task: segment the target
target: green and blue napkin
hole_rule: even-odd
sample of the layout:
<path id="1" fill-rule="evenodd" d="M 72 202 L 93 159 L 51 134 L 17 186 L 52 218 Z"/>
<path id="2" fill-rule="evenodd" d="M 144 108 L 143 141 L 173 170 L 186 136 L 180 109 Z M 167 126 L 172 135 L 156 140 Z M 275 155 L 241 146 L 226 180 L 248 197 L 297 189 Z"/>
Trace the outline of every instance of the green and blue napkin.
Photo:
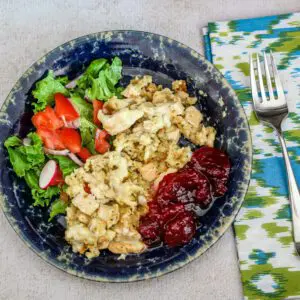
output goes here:
<path id="1" fill-rule="evenodd" d="M 246 113 L 251 129 L 253 145 L 253 164 L 252 177 L 247 195 L 234 225 L 241 273 L 245 299 L 300 299 L 300 258 L 295 251 L 293 241 L 290 207 L 288 199 L 288 189 L 284 163 L 278 138 L 272 129 L 259 123 L 253 111 L 249 74 L 249 54 L 272 50 L 280 72 L 280 76 L 284 87 L 290 112 L 288 119 L 283 124 L 284 133 L 297 180 L 300 187 L 300 13 L 288 14 L 251 19 L 209 23 L 208 27 L 204 29 L 204 36 L 206 56 L 222 73 L 235 90 Z"/>

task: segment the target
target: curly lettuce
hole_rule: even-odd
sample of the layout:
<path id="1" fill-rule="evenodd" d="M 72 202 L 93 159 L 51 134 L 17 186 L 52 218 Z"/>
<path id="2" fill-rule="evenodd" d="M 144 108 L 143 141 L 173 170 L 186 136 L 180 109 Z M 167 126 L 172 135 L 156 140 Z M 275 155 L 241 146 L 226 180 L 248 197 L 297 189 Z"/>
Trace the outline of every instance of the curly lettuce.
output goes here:
<path id="1" fill-rule="evenodd" d="M 68 206 L 68 204 L 60 199 L 57 199 L 52 203 L 50 211 L 50 216 L 48 220 L 48 221 L 52 221 L 53 218 L 57 215 L 61 214 L 65 214 L 66 210 Z"/>
<path id="2" fill-rule="evenodd" d="M 48 206 L 53 197 L 59 195 L 60 189 L 57 187 L 49 187 L 45 190 L 40 188 L 38 182 L 40 173 L 44 165 L 45 161 L 45 155 L 43 150 L 42 141 L 36 133 L 32 132 L 27 135 L 27 137 L 31 143 L 28 145 L 24 145 L 21 139 L 15 136 L 12 136 L 7 139 L 4 144 L 7 149 L 9 156 L 10 161 L 15 172 L 18 177 L 24 177 L 27 184 L 30 187 L 32 195 L 34 201 L 33 205 L 38 206 Z"/>
<path id="3" fill-rule="evenodd" d="M 30 187 L 32 196 L 34 201 L 33 205 L 36 206 L 43 206 L 41 207 L 49 206 L 50 202 L 54 197 L 59 195 L 60 193 L 60 188 L 56 186 L 51 186 L 46 189 L 41 189 L 39 186 L 39 179 L 40 171 L 38 170 L 29 170 L 25 175 L 25 180 L 28 186 Z"/>
<path id="4" fill-rule="evenodd" d="M 84 95 L 87 99 L 92 100 L 96 99 L 105 101 L 114 96 L 120 97 L 123 89 L 121 87 L 117 87 L 117 83 L 118 83 L 122 76 L 122 61 L 117 57 L 115 57 L 110 64 L 106 59 L 100 59 L 92 61 L 86 70 L 77 82 L 77 89 L 80 95 Z"/>
<path id="5" fill-rule="evenodd" d="M 27 135 L 31 142 L 28 146 L 23 145 L 22 140 L 15 136 L 12 136 L 7 139 L 4 144 L 8 151 L 10 161 L 16 174 L 20 177 L 24 177 L 26 172 L 32 169 L 34 169 L 42 165 L 45 161 L 45 157 L 41 140 L 37 134 L 32 132 Z"/>
<path id="6" fill-rule="evenodd" d="M 67 77 L 66 76 L 55 78 L 54 73 L 51 69 L 45 78 L 37 82 L 35 88 L 32 92 L 32 94 L 37 101 L 32 104 L 34 113 L 36 113 L 45 109 L 47 105 L 52 105 L 54 102 L 54 95 L 57 93 L 61 93 L 67 96 L 68 96 L 69 92 L 68 91 L 65 87 L 64 85 L 65 85 L 67 81 Z"/>
<path id="7" fill-rule="evenodd" d="M 96 150 L 95 149 L 95 136 L 97 128 L 97 126 L 86 118 L 80 118 L 80 130 L 82 141 L 82 146 L 88 148 L 88 149 L 93 155 L 97 154 Z"/>
<path id="8" fill-rule="evenodd" d="M 89 103 L 83 99 L 82 98 L 80 95 L 76 94 L 72 94 L 70 98 L 70 99 L 72 103 L 75 107 L 79 113 L 80 117 L 82 117 L 90 121 L 94 120 L 93 119 L 93 107 L 91 103 Z"/>

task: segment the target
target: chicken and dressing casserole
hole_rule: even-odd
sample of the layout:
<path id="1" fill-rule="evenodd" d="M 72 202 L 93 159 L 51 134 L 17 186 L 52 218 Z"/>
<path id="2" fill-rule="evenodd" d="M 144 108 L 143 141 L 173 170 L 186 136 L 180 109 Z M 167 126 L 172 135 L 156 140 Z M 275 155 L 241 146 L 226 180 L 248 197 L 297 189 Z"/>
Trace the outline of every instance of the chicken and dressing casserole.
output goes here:
<path id="1" fill-rule="evenodd" d="M 133 79 L 123 92 L 123 99 L 118 99 L 114 96 L 106 102 L 98 114 L 98 118 L 107 132 L 114 137 L 112 150 L 102 155 L 95 155 L 88 159 L 84 166 L 76 170 L 64 180 L 68 186 L 66 192 L 71 199 L 66 218 L 67 222 L 65 238 L 72 247 L 73 251 L 85 255 L 90 258 L 98 256 L 101 250 L 106 249 L 118 254 L 139 253 L 145 250 L 146 246 L 138 230 L 140 218 L 149 212 L 147 203 L 157 188 L 159 183 L 166 174 L 174 173 L 190 161 L 192 154 L 190 147 L 179 147 L 178 142 L 181 134 L 195 145 L 213 147 L 216 132 L 213 127 L 208 127 L 203 124 L 203 117 L 201 113 L 194 105 L 198 100 L 187 93 L 186 82 L 182 80 L 173 81 L 172 90 L 153 83 L 151 75 Z"/>

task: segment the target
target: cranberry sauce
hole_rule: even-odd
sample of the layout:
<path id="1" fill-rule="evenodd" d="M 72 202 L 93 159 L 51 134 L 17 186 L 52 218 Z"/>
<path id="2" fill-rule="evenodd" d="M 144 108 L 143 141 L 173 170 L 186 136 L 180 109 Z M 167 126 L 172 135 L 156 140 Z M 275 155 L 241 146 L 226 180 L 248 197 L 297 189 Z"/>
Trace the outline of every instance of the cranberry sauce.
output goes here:
<path id="1" fill-rule="evenodd" d="M 230 162 L 228 157 L 225 153 L 218 149 L 207 147 L 202 147 L 193 153 L 191 161 L 178 171 L 164 176 L 159 185 L 153 200 L 148 203 L 149 211 L 147 215 L 141 218 L 140 222 L 139 231 L 147 245 L 152 245 L 162 241 L 170 247 L 183 245 L 189 242 L 194 236 L 196 229 L 196 215 L 191 209 L 191 205 L 196 208 L 204 209 L 208 208 L 213 198 L 223 196 L 227 190 L 227 184 L 230 168 Z"/>

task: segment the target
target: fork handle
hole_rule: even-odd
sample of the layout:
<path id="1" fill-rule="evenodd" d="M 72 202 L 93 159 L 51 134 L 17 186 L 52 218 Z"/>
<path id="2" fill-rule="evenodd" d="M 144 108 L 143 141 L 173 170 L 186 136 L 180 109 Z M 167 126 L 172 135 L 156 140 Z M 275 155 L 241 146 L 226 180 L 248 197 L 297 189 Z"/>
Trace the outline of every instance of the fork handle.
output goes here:
<path id="1" fill-rule="evenodd" d="M 288 180 L 289 193 L 289 197 L 291 205 L 292 215 L 293 231 L 294 241 L 296 244 L 296 248 L 300 242 L 300 195 L 299 191 L 293 170 L 291 164 L 288 153 L 285 141 L 281 130 L 279 130 L 276 128 L 281 146 L 285 163 Z"/>

